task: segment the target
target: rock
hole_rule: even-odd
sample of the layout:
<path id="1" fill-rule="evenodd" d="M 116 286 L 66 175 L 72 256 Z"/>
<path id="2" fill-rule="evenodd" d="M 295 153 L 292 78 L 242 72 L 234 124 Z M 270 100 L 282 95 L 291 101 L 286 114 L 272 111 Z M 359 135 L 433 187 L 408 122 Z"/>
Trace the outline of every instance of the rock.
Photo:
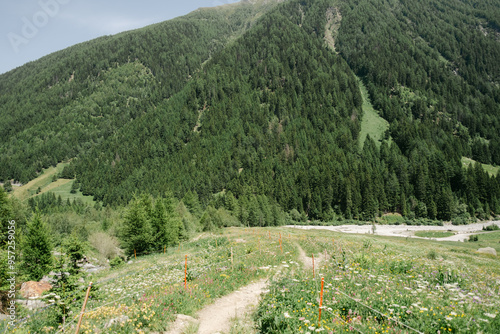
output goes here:
<path id="1" fill-rule="evenodd" d="M 30 298 L 40 298 L 44 292 L 49 291 L 52 287 L 53 286 L 49 283 L 45 282 L 39 282 L 30 281 L 23 283 L 21 287 L 20 292 L 23 297 L 27 299 Z"/>
<path id="2" fill-rule="evenodd" d="M 100 271 L 105 269 L 105 267 L 97 266 L 93 265 L 89 263 L 86 263 L 86 264 L 82 266 L 82 268 L 85 272 L 90 273 L 96 273 Z"/>
<path id="3" fill-rule="evenodd" d="M 200 321 L 190 316 L 185 315 L 181 314 L 178 314 L 175 321 L 171 324 L 168 331 L 164 332 L 164 334 L 179 334 L 184 333 L 187 326 L 192 323 L 196 324 Z"/>
<path id="4" fill-rule="evenodd" d="M 119 324 L 127 322 L 129 319 L 129 317 L 124 315 L 121 316 L 116 318 L 114 318 L 110 320 L 105 324 L 104 328 L 108 328 L 114 325 L 115 324 Z"/>
<path id="5" fill-rule="evenodd" d="M 477 250 L 478 253 L 494 255 L 495 256 L 497 256 L 497 253 L 495 249 L 491 247 L 487 247 L 485 248 L 481 248 Z"/>
<path id="6" fill-rule="evenodd" d="M 35 310 L 39 308 L 43 308 L 47 306 L 48 305 L 44 302 L 40 300 L 35 299 L 33 300 L 16 300 L 16 303 L 21 305 L 28 309 L 29 310 Z"/>

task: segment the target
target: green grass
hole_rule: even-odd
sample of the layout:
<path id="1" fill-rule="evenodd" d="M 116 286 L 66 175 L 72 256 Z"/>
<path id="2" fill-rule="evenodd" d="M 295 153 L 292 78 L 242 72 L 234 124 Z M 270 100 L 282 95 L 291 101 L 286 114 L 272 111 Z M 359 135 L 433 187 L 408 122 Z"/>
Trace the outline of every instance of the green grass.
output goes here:
<path id="1" fill-rule="evenodd" d="M 377 218 L 377 223 L 382 224 L 387 224 L 392 225 L 400 223 L 401 224 L 405 222 L 406 221 L 404 217 L 397 213 L 390 213 L 386 214 L 381 217 Z"/>
<path id="2" fill-rule="evenodd" d="M 360 150 L 362 148 L 366 139 L 368 135 L 373 139 L 379 147 L 384 136 L 385 131 L 389 128 L 389 123 L 379 115 L 379 112 L 374 109 L 372 104 L 371 104 L 368 92 L 362 81 L 358 79 L 358 81 L 363 100 L 362 109 L 363 107 L 363 118 L 361 124 L 361 129 L 359 137 Z"/>
<path id="3" fill-rule="evenodd" d="M 51 185 L 53 176 L 60 173 L 69 163 L 68 161 L 63 163 L 59 163 L 57 166 L 53 167 L 52 166 L 46 169 L 42 170 L 38 177 L 30 182 L 19 187 L 13 186 L 13 195 L 14 196 L 21 200 L 26 200 L 31 197 L 35 195 L 38 188 L 43 189 Z"/>
<path id="4" fill-rule="evenodd" d="M 500 332 L 499 312 L 500 298 L 495 292 L 498 287 L 496 280 L 500 272 L 500 265 L 496 258 L 469 250 L 467 243 L 452 242 L 446 243 L 431 240 L 335 234 L 323 231 L 306 231 L 300 242 L 311 251 L 320 248 L 327 249 L 329 256 L 328 261 L 320 265 L 314 279 L 310 270 L 296 273 L 278 280 L 271 285 L 269 294 L 263 297 L 255 317 L 259 332 L 272 333 L 314 333 L 318 328 L 326 333 L 333 332 L 391 333 L 411 332 L 405 325 L 425 333 L 447 332 L 455 333 Z M 321 285 L 319 277 L 324 277 L 323 309 L 321 321 L 318 326 L 319 300 Z M 328 240 L 335 235 L 335 246 Z"/>
<path id="5" fill-rule="evenodd" d="M 52 192 L 57 196 L 61 196 L 62 200 L 66 201 L 69 197 L 70 200 L 80 199 L 86 204 L 91 206 L 95 203 L 92 196 L 85 196 L 79 191 L 73 195 L 70 191 L 74 180 L 60 179 L 53 181 L 54 175 L 59 175 L 68 164 L 69 166 L 69 162 L 63 162 L 54 167 L 50 167 L 43 170 L 37 178 L 24 185 L 19 187 L 13 186 L 13 196 L 23 201 L 28 199 L 45 193 Z M 38 187 L 41 191 L 37 194 Z"/>
<path id="6" fill-rule="evenodd" d="M 416 233 L 415 231 L 415 236 L 426 238 L 443 238 L 451 236 L 452 236 L 456 233 L 445 231 L 417 231 Z"/>
<path id="7" fill-rule="evenodd" d="M 496 176 L 500 170 L 500 166 L 495 166 L 488 164 L 481 164 L 484 170 L 490 174 L 492 176 Z M 472 159 L 466 157 L 462 157 L 462 163 L 463 167 L 468 168 L 476 163 L 476 161 Z"/>
<path id="8" fill-rule="evenodd" d="M 56 197 L 60 195 L 63 201 L 65 201 L 68 199 L 72 200 L 79 199 L 89 206 L 93 206 L 95 202 L 94 201 L 92 196 L 84 196 L 79 190 L 73 194 L 70 192 L 74 180 L 63 180 L 61 179 L 53 183 L 57 186 L 45 191 L 43 188 L 41 194 L 45 192 L 50 192 L 55 193 Z"/>

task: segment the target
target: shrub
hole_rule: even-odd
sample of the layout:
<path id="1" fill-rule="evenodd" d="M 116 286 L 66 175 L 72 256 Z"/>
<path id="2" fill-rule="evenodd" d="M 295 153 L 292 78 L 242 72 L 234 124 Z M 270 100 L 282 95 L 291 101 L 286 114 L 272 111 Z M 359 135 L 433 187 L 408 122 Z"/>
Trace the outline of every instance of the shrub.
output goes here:
<path id="1" fill-rule="evenodd" d="M 122 258 L 118 256 L 114 257 L 112 260 L 111 259 L 109 263 L 112 268 L 122 265 L 124 262 Z"/>
<path id="2" fill-rule="evenodd" d="M 435 250 L 433 249 L 431 249 L 427 254 L 427 258 L 432 259 L 430 260 L 435 260 L 437 258 L 437 254 Z"/>
<path id="3" fill-rule="evenodd" d="M 465 225 L 469 222 L 468 221 L 466 218 L 462 217 L 457 217 L 453 219 L 452 220 L 452 224 L 455 225 Z"/>
<path id="4" fill-rule="evenodd" d="M 121 255 L 122 254 L 122 250 L 118 248 L 120 242 L 116 238 L 106 233 L 102 232 L 98 232 L 93 234 L 89 237 L 89 241 L 94 248 L 103 256 L 107 259 L 111 259 Z"/>
<path id="5" fill-rule="evenodd" d="M 490 224 L 492 225 L 484 226 L 483 225 L 483 230 L 486 231 L 493 231 L 500 230 L 500 227 L 499 226 L 495 224 Z"/>
<path id="6" fill-rule="evenodd" d="M 469 238 L 469 242 L 477 242 L 478 240 L 478 235 L 471 235 Z"/>

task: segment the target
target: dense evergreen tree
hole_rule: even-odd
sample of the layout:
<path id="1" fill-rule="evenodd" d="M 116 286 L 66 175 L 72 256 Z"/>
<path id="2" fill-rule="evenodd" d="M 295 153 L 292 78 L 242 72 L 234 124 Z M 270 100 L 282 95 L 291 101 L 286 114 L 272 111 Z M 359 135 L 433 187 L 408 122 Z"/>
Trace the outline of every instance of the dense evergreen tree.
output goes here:
<path id="1" fill-rule="evenodd" d="M 153 242 L 152 228 L 150 219 L 152 210 L 151 205 L 151 198 L 145 194 L 140 197 L 136 197 L 128 204 L 127 213 L 125 217 L 123 230 L 121 235 L 122 243 L 128 255 L 133 255 L 134 253 L 143 253 L 150 250 Z"/>
<path id="2" fill-rule="evenodd" d="M 39 280 L 52 269 L 52 242 L 50 239 L 50 232 L 45 222 L 41 218 L 40 214 L 36 213 L 28 223 L 26 232 L 23 237 L 21 247 L 22 253 L 23 269 L 30 280 L 38 281 Z"/>

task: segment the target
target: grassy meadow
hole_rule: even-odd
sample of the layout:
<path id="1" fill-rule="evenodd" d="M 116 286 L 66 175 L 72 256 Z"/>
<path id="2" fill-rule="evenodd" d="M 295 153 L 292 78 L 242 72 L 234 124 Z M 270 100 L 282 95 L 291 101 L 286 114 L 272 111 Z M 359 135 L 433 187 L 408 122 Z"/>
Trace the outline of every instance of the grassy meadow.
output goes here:
<path id="1" fill-rule="evenodd" d="M 366 139 L 366 138 L 369 135 L 379 147 L 384 136 L 385 132 L 389 127 L 389 123 L 379 115 L 378 111 L 374 109 L 369 96 L 367 89 L 361 80 L 357 79 L 359 84 L 363 101 L 362 107 L 363 109 L 363 116 L 361 124 L 361 130 L 359 136 L 360 149 L 362 148 Z"/>
<path id="2" fill-rule="evenodd" d="M 496 176 L 500 170 L 500 166 L 495 166 L 488 164 L 481 164 L 484 170 L 490 174 L 492 176 Z M 474 160 L 466 157 L 462 157 L 462 164 L 465 168 L 469 168 L 468 167 L 475 164 L 477 162 Z"/>
<path id="3" fill-rule="evenodd" d="M 443 238 L 451 236 L 452 236 L 456 233 L 445 231 L 416 231 L 415 234 L 415 236 L 426 238 Z"/>
<path id="4" fill-rule="evenodd" d="M 28 199 L 45 193 L 52 192 L 57 196 L 61 196 L 62 200 L 65 201 L 69 199 L 72 201 L 79 198 L 84 203 L 88 205 L 94 205 L 93 196 L 84 196 L 79 190 L 73 194 L 70 192 L 74 180 L 66 179 L 60 179 L 58 176 L 69 163 L 70 162 L 63 162 L 54 167 L 52 166 L 43 170 L 37 178 L 21 186 L 13 186 L 13 196 L 23 201 Z M 40 190 L 37 194 L 38 188 Z"/>
<path id="5" fill-rule="evenodd" d="M 422 239 L 386 237 L 369 235 L 350 235 L 318 230 L 308 231 L 291 229 L 232 228 L 221 230 L 220 234 L 204 234 L 198 239 L 148 255 L 141 254 L 129 264 L 123 264 L 88 277 L 81 285 L 80 292 L 84 291 L 90 281 L 94 282 L 90 299 L 83 319 L 81 333 L 93 333 L 110 331 L 114 333 L 149 333 L 166 330 L 177 314 L 196 316 L 196 312 L 216 299 L 258 279 L 270 278 L 270 292 L 264 295 L 252 319 L 257 327 L 244 332 L 281 333 L 301 333 L 351 331 L 366 333 L 436 332 L 485 333 L 499 332 L 500 326 L 500 263 L 496 257 L 477 253 L 477 247 L 491 246 L 499 250 L 500 231 L 481 234 L 478 242 L 442 242 Z M 16 333 L 48 332 L 73 333 L 81 303 L 81 299 L 71 304 L 72 311 L 58 328 L 44 326 L 45 321 L 57 310 L 57 305 L 41 311 L 12 331 Z M 322 318 L 318 323 L 321 278 L 324 278 Z M 106 327 L 110 320 L 125 315 L 128 320 Z M 184 284 L 186 254 L 187 258 L 187 288 Z M 312 254 L 316 259 L 313 277 Z"/>

